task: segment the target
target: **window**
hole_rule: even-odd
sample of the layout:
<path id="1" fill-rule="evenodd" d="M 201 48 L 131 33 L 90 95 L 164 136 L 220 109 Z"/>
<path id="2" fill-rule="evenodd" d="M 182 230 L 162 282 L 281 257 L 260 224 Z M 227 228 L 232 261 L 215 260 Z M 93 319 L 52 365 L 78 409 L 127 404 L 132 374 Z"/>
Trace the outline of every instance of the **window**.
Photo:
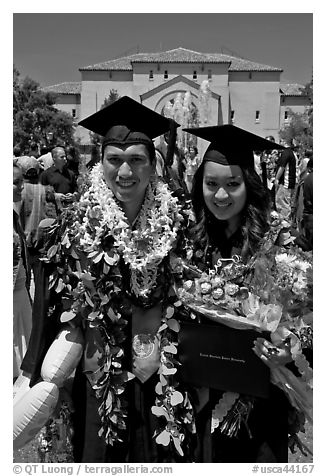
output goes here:
<path id="1" fill-rule="evenodd" d="M 249 79 L 252 79 L 252 74 L 253 73 L 249 72 Z"/>
<path id="2" fill-rule="evenodd" d="M 76 109 L 72 109 L 72 117 L 75 118 L 76 118 Z"/>
<path id="3" fill-rule="evenodd" d="M 197 72 L 195 69 L 193 72 L 193 79 L 196 80 L 197 80 Z"/>
<path id="4" fill-rule="evenodd" d="M 150 70 L 149 75 L 149 79 L 152 80 L 154 79 L 153 70 Z"/>
<path id="5" fill-rule="evenodd" d="M 211 80 L 212 78 L 212 71 L 210 68 L 208 71 L 208 80 Z"/>
<path id="6" fill-rule="evenodd" d="M 284 121 L 288 121 L 289 119 L 289 115 L 287 109 L 284 113 Z"/>
<path id="7" fill-rule="evenodd" d="M 164 79 L 168 79 L 168 72 L 166 69 L 164 72 Z"/>
<path id="8" fill-rule="evenodd" d="M 258 110 L 256 110 L 255 117 L 255 121 L 256 123 L 260 122 L 260 111 Z"/>
<path id="9" fill-rule="evenodd" d="M 233 110 L 231 110 L 231 114 L 230 117 L 232 124 L 234 122 L 235 116 L 235 111 Z"/>

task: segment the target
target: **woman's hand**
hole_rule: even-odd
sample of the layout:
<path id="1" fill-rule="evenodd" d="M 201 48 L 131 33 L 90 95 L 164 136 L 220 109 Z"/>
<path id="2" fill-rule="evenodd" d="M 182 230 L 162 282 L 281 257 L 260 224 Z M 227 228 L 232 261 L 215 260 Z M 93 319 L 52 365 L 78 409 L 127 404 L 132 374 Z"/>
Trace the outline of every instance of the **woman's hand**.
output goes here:
<path id="1" fill-rule="evenodd" d="M 253 352 L 268 366 L 272 368 L 283 366 L 289 363 L 293 360 L 289 349 L 287 345 L 277 347 L 267 340 L 263 338 L 257 338 L 254 342 Z"/>

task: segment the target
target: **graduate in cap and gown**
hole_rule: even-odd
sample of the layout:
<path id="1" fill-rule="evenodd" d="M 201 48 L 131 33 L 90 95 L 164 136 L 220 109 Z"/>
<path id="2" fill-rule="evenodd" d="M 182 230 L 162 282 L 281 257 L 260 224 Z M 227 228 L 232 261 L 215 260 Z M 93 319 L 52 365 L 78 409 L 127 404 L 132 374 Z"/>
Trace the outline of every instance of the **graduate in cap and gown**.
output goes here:
<path id="1" fill-rule="evenodd" d="M 59 226 L 52 225 L 52 234 L 45 253 L 43 294 L 35 297 L 35 313 L 39 314 L 39 327 L 33 330 L 30 347 L 22 368 L 32 376 L 32 384 L 38 381 L 43 358 L 60 327 L 65 323 L 81 329 L 84 341 L 84 352 L 75 373 L 72 393 L 74 462 L 139 462 L 190 461 L 189 450 L 180 450 L 179 443 L 184 437 L 174 438 L 180 432 L 170 419 L 167 432 L 159 408 L 154 416 L 152 408 L 162 396 L 162 384 L 157 398 L 156 388 L 163 359 L 162 342 L 168 343 L 162 320 L 165 315 L 173 278 L 169 261 L 171 251 L 177 247 L 182 223 L 178 200 L 165 183 L 157 179 L 155 172 L 155 152 L 153 139 L 179 125 L 124 95 L 112 104 L 81 121 L 80 125 L 103 136 L 101 162 L 91 170 L 83 193 L 77 203 L 72 204 L 59 218 Z M 171 412 L 179 405 L 187 405 L 187 399 L 177 392 Z"/>
<path id="2" fill-rule="evenodd" d="M 265 234 L 269 230 L 270 206 L 268 195 L 254 167 L 253 150 L 272 150 L 283 147 L 233 125 L 221 125 L 208 127 L 185 129 L 185 131 L 210 142 L 203 156 L 201 164 L 194 176 L 192 191 L 192 200 L 196 221 L 192 236 L 194 245 L 194 264 L 206 273 L 216 265 L 220 259 L 228 259 L 238 255 L 245 264 L 257 252 Z M 272 384 L 269 398 L 259 398 L 242 395 L 224 421 L 224 432 L 222 422 L 211 434 L 212 412 L 223 395 L 223 391 L 201 388 L 196 421 L 199 445 L 197 461 L 209 462 L 288 462 L 288 412 L 292 408 L 283 392 Z M 271 353 L 272 343 L 263 337 L 256 340 L 253 350 L 257 356 L 269 365 L 287 365 L 292 359 L 289 350 L 283 348 Z"/>

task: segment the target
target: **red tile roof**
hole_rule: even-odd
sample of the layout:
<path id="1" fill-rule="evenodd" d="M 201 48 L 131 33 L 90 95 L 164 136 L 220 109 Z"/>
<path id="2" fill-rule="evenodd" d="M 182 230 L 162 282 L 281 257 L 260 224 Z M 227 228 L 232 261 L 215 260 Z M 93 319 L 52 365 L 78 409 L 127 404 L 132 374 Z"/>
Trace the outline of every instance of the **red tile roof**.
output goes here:
<path id="1" fill-rule="evenodd" d="M 304 86 L 296 83 L 284 83 L 280 84 L 280 91 L 281 95 L 286 96 L 305 96 L 304 91 L 303 93 L 302 88 L 304 88 Z"/>
<path id="2" fill-rule="evenodd" d="M 100 70 L 132 70 L 132 64 L 135 63 L 209 63 L 222 64 L 229 64 L 229 71 L 275 71 L 282 72 L 282 69 L 267 65 L 257 63 L 250 60 L 239 58 L 224 54 L 216 53 L 204 53 L 193 51 L 181 47 L 163 52 L 149 53 L 139 53 L 120 58 L 109 60 L 105 62 L 79 68 L 79 71 Z"/>
<path id="3" fill-rule="evenodd" d="M 79 67 L 79 71 L 83 71 L 108 70 L 128 70 L 132 71 L 131 59 L 135 59 L 136 57 L 149 55 L 145 53 L 139 53 L 141 54 L 136 54 L 124 57 L 118 58 L 104 62 L 80 68 Z"/>
<path id="4" fill-rule="evenodd" d="M 81 82 L 66 82 L 58 84 L 49 86 L 42 88 L 42 91 L 47 92 L 52 92 L 58 94 L 80 94 L 81 92 Z"/>

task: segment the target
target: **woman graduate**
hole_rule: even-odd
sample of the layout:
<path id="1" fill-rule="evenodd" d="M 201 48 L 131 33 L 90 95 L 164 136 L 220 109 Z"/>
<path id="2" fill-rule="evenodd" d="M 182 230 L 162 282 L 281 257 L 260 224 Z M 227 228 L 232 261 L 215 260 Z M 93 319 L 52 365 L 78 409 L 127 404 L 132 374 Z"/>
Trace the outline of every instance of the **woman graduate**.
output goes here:
<path id="1" fill-rule="evenodd" d="M 22 369 L 32 374 L 32 383 L 38 382 L 39 374 L 46 381 L 43 358 L 53 338 L 62 326 L 81 329 L 84 351 L 75 375 L 72 394 L 74 431 L 73 444 L 75 461 L 88 462 L 136 462 L 191 461 L 192 430 L 191 407 L 188 396 L 177 383 L 173 361 L 178 323 L 173 317 L 173 264 L 170 259 L 172 250 L 182 246 L 181 224 L 188 225 L 181 214 L 178 200 L 164 183 L 155 176 L 155 151 L 152 139 L 178 125 L 126 96 L 80 122 L 83 127 L 104 136 L 101 162 L 92 169 L 80 199 L 61 215 L 47 230 L 48 239 L 44 261 L 44 295 L 35 297 L 35 312 L 41 312 L 39 329 L 35 332 Z"/>
<path id="2" fill-rule="evenodd" d="M 277 272 L 269 294 L 269 263 L 276 260 L 274 255 L 269 259 L 268 250 L 273 249 L 274 241 L 279 240 L 282 226 L 270 228 L 270 206 L 267 193 L 254 168 L 253 151 L 275 149 L 281 146 L 232 125 L 225 125 L 184 130 L 210 142 L 201 165 L 195 174 L 192 192 L 192 201 L 197 223 L 193 231 L 194 263 L 201 272 L 196 279 L 186 281 L 182 295 L 183 301 L 198 316 L 202 315 L 201 324 L 209 322 L 209 317 L 224 325 L 241 329 L 246 327 L 259 329 L 260 323 L 266 331 L 266 321 L 257 320 L 268 310 L 281 317 L 281 306 L 269 304 L 283 291 L 276 287 L 279 276 Z M 215 389 L 201 388 L 197 408 L 196 426 L 201 447 L 196 461 L 229 462 L 286 462 L 288 453 L 289 415 L 293 418 L 293 408 L 284 392 L 275 385 L 270 385 L 270 394 L 267 399 L 245 395 L 230 388 L 219 387 L 217 374 Z M 294 359 L 294 350 L 279 337 L 277 345 L 261 334 L 254 342 L 252 350 L 268 367 L 288 372 L 287 367 Z M 256 294 L 247 299 L 248 291 L 254 282 Z M 288 332 L 289 326 L 283 332 L 297 343 L 295 337 Z M 283 304 L 283 315 L 287 315 L 286 300 Z M 246 305 L 256 307 L 246 313 Z"/>

